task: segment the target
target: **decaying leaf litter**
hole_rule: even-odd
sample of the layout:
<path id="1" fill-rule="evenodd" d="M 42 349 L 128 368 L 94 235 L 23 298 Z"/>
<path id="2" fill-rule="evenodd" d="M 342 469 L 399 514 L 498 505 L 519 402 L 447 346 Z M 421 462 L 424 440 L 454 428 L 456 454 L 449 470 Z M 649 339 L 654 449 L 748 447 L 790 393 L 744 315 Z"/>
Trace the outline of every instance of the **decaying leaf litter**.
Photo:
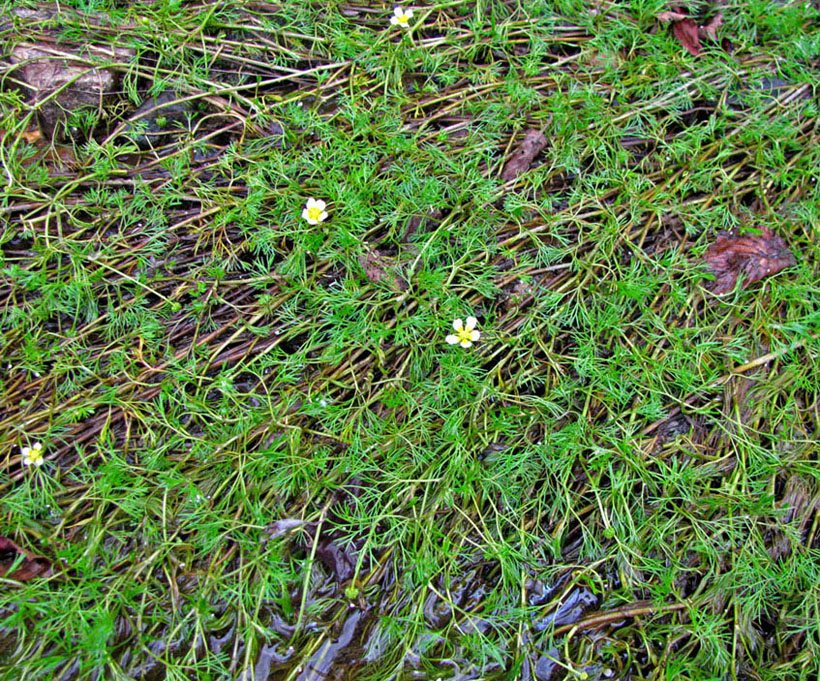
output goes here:
<path id="1" fill-rule="evenodd" d="M 415 8 L 405 28 L 388 6 L 199 5 L 83 13 L 61 6 L 4 13 L 2 303 L 3 580 L 0 628 L 3 673 L 37 678 L 355 678 L 809 678 L 816 672 L 817 506 L 817 158 L 815 14 L 803 3 L 642 8 L 613 3 L 560 9 L 460 3 Z M 444 343 L 453 321 L 475 315 L 482 338 L 468 349 Z M 313 226 L 299 218 L 308 199 L 321 199 L 329 217 Z M 20 448 L 43 442 L 44 466 L 23 466 Z"/>

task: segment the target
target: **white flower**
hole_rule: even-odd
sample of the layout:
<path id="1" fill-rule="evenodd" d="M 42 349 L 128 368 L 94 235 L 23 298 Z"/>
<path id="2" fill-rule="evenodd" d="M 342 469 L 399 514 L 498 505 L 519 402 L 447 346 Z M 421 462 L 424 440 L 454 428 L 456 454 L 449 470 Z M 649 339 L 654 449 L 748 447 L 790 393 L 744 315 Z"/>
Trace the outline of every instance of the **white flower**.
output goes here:
<path id="1" fill-rule="evenodd" d="M 391 25 L 398 25 L 404 28 L 409 28 L 409 21 L 413 15 L 413 9 L 404 9 L 398 6 L 394 8 L 394 14 L 390 19 Z"/>
<path id="2" fill-rule="evenodd" d="M 22 464 L 25 466 L 42 466 L 44 462 L 44 458 L 42 450 L 43 448 L 41 443 L 38 442 L 31 446 L 32 447 L 26 446 L 22 447 L 21 450 Z"/>
<path id="3" fill-rule="evenodd" d="M 328 213 L 325 211 L 326 205 L 325 201 L 311 198 L 307 200 L 306 205 L 302 212 L 302 216 L 309 224 L 314 225 L 318 224 L 323 221 L 328 217 Z"/>
<path id="4" fill-rule="evenodd" d="M 453 324 L 456 334 L 450 334 L 445 339 L 447 343 L 453 345 L 458 344 L 465 348 L 471 347 L 472 343 L 479 340 L 481 334 L 475 328 L 477 324 L 477 319 L 471 316 L 466 318 L 466 325 L 459 319 L 454 320 Z"/>

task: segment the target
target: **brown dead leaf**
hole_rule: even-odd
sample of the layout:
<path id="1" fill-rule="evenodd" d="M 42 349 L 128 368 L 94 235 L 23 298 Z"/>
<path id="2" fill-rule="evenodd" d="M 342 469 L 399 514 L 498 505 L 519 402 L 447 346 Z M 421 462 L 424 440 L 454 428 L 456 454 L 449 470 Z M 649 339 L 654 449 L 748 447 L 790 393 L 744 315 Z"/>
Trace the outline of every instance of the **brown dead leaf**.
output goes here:
<path id="1" fill-rule="evenodd" d="M 285 518 L 276 521 L 265 528 L 264 532 L 272 538 L 280 537 L 288 533 L 305 525 L 306 521 L 300 519 L 290 518 Z"/>
<path id="2" fill-rule="evenodd" d="M 754 282 L 762 279 L 796 263 L 795 257 L 782 237 L 773 233 L 768 227 L 763 227 L 760 234 L 740 236 L 727 232 L 720 232 L 717 239 L 703 255 L 708 269 L 716 278 L 707 285 L 715 294 L 721 294 L 733 291 L 739 275 L 744 275 L 744 287 Z"/>
<path id="3" fill-rule="evenodd" d="M 38 127 L 33 129 L 26 131 L 21 134 L 22 139 L 26 142 L 30 144 L 34 144 L 42 138 L 42 134 Z"/>
<path id="4" fill-rule="evenodd" d="M 508 288 L 504 292 L 500 302 L 502 309 L 508 310 L 519 306 L 534 294 L 535 288 L 532 284 L 520 279 Z"/>
<path id="5" fill-rule="evenodd" d="M 698 28 L 696 21 L 691 18 L 687 18 L 680 21 L 675 21 L 672 26 L 674 35 L 689 53 L 696 56 L 700 53 L 701 48 L 700 44 Z"/>
<path id="6" fill-rule="evenodd" d="M 702 26 L 700 28 L 700 35 L 714 41 L 717 41 L 717 29 L 723 24 L 722 13 L 718 12 Z"/>
<path id="7" fill-rule="evenodd" d="M 517 149 L 512 155 L 508 161 L 501 175 L 501 179 L 505 182 L 512 180 L 519 174 L 528 170 L 532 162 L 539 152 L 547 146 L 547 138 L 539 131 L 534 129 L 529 129 L 526 133 L 523 140 Z"/>
<path id="8" fill-rule="evenodd" d="M 56 169 L 63 169 L 76 170 L 81 166 L 81 162 L 77 159 L 74 148 L 70 146 L 52 144 L 46 151 L 45 158 L 55 165 Z"/>
<path id="9" fill-rule="evenodd" d="M 364 268 L 366 277 L 373 283 L 384 282 L 393 290 L 399 292 L 405 291 L 408 287 L 407 282 L 403 279 L 395 274 L 396 265 L 392 258 L 384 255 L 377 251 L 369 251 L 367 254 L 359 256 L 359 263 Z"/>
<path id="10" fill-rule="evenodd" d="M 316 556 L 335 577 L 339 583 L 345 582 L 352 578 L 355 572 L 356 558 L 354 553 L 344 548 L 338 543 L 329 538 L 321 534 L 316 544 Z"/>
<path id="11" fill-rule="evenodd" d="M 678 21 L 682 21 L 688 18 L 688 15 L 684 13 L 673 11 L 665 11 L 657 14 L 656 18 L 661 21 L 666 22 Z"/>
<path id="12" fill-rule="evenodd" d="M 0 576 L 17 581 L 26 581 L 39 576 L 47 576 L 51 574 L 51 562 L 45 558 L 33 554 L 23 549 L 6 537 L 0 535 Z M 11 567 L 23 555 L 23 560 L 16 569 L 10 572 Z"/>
<path id="13" fill-rule="evenodd" d="M 438 226 L 438 222 L 442 217 L 442 212 L 439 208 L 430 207 L 427 215 L 421 216 L 414 216 L 409 219 L 405 233 L 402 240 L 407 243 L 411 238 L 417 234 L 420 229 L 433 229 Z"/>
<path id="14" fill-rule="evenodd" d="M 695 18 L 688 15 L 684 7 L 677 6 L 668 11 L 661 12 L 656 15 L 657 20 L 667 23 L 671 22 L 673 33 L 677 39 L 691 55 L 697 56 L 701 50 L 701 38 L 717 41 L 717 29 L 723 24 L 722 13 L 718 12 L 703 25 L 699 27 Z"/>

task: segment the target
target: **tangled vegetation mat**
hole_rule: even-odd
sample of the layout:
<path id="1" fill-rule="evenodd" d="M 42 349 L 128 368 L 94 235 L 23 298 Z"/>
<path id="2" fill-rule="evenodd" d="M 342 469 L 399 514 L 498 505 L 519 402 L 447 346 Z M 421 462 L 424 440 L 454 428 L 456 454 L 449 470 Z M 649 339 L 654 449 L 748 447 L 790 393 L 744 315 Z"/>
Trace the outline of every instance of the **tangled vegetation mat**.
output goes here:
<path id="1" fill-rule="evenodd" d="M 71 0 L 51 5 L 7 1 L 0 15 L 3 54 L 0 96 L 0 325 L 0 679 L 240 679 L 244 681 L 558 679 L 781 680 L 818 678 L 820 631 L 820 366 L 818 74 L 820 70 L 818 4 L 774 0 L 665 2 L 453 0 L 399 7 L 377 2 L 216 2 Z"/>

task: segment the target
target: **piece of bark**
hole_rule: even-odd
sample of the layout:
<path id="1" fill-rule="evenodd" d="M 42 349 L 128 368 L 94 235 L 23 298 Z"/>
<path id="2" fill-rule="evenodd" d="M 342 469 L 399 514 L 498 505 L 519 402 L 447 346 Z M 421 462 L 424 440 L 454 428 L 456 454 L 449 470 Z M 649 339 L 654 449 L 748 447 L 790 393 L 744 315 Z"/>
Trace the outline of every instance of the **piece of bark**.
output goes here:
<path id="1" fill-rule="evenodd" d="M 708 269 L 716 278 L 707 284 L 708 288 L 717 294 L 727 293 L 733 290 L 740 275 L 744 276 L 743 288 L 754 282 L 776 273 L 787 267 L 796 264 L 796 259 L 783 238 L 775 234 L 767 227 L 762 227 L 760 235 L 746 235 L 742 236 L 727 232 L 720 232 L 717 239 L 703 255 Z"/>
<path id="2" fill-rule="evenodd" d="M 501 175 L 501 179 L 505 182 L 512 180 L 519 174 L 528 170 L 534 159 L 547 145 L 547 139 L 540 131 L 533 129 L 529 129 L 526 133 L 522 142 L 507 162 Z"/>
<path id="3" fill-rule="evenodd" d="M 92 45 L 85 46 L 82 54 L 79 50 L 45 44 L 39 45 L 21 43 L 12 48 L 9 58 L 13 66 L 12 76 L 23 82 L 30 95 L 39 105 L 40 123 L 46 135 L 50 136 L 56 131 L 60 135 L 59 125 L 70 113 L 83 108 L 93 108 L 102 109 L 118 92 L 118 75 L 111 69 L 95 67 L 92 63 L 101 59 L 113 61 L 126 61 L 134 57 L 135 51 L 129 48 L 110 48 Z"/>
<path id="4" fill-rule="evenodd" d="M 132 122 L 125 126 L 123 133 L 127 135 L 131 135 L 135 143 L 142 148 L 161 145 L 164 141 L 167 142 L 171 135 L 179 134 L 181 130 L 173 123 L 184 123 L 191 111 L 191 101 L 179 101 L 180 97 L 172 90 L 165 90 L 155 98 L 147 98 L 131 116 Z"/>

